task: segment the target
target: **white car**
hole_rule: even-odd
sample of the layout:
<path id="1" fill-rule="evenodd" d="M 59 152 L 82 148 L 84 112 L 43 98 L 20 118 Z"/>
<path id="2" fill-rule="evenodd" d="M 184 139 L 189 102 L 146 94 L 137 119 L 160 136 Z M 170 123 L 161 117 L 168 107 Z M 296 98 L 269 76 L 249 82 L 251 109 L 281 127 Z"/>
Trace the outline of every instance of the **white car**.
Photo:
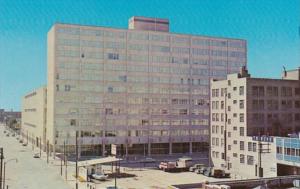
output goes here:
<path id="1" fill-rule="evenodd" d="M 107 179 L 108 177 L 108 175 L 106 174 L 102 174 L 96 173 L 92 175 L 93 178 L 97 180 L 103 181 Z"/>

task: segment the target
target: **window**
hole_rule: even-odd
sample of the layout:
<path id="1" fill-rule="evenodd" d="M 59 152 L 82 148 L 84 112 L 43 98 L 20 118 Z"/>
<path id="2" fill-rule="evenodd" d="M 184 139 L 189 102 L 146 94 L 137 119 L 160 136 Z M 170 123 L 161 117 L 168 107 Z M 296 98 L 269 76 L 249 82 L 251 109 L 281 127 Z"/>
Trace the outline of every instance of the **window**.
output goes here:
<path id="1" fill-rule="evenodd" d="M 240 150 L 244 150 L 244 141 L 240 141 Z"/>
<path id="2" fill-rule="evenodd" d="M 236 91 L 237 89 L 237 87 L 233 87 L 233 91 Z"/>
<path id="3" fill-rule="evenodd" d="M 237 153 L 233 153 L 233 157 L 237 157 Z"/>
<path id="4" fill-rule="evenodd" d="M 108 53 L 108 59 L 113 60 L 118 60 L 119 58 L 119 54 L 117 53 Z"/>
<path id="5" fill-rule="evenodd" d="M 106 108 L 105 110 L 105 114 L 108 115 L 112 115 L 113 113 L 113 112 L 112 108 Z"/>
<path id="6" fill-rule="evenodd" d="M 244 122 L 244 114 L 242 113 L 240 113 L 240 122 Z"/>
<path id="7" fill-rule="evenodd" d="M 253 152 L 256 152 L 257 146 L 257 144 L 255 143 L 253 143 Z"/>
<path id="8" fill-rule="evenodd" d="M 253 156 L 249 156 L 248 154 L 247 159 L 247 164 L 249 165 L 253 165 L 254 163 L 254 157 Z"/>
<path id="9" fill-rule="evenodd" d="M 230 126 L 231 123 L 231 119 L 228 119 L 227 121 Z"/>
<path id="10" fill-rule="evenodd" d="M 240 136 L 244 136 L 244 127 L 240 127 Z"/>
<path id="11" fill-rule="evenodd" d="M 65 91 L 70 91 L 71 90 L 71 86 L 69 85 L 65 85 Z"/>
<path id="12" fill-rule="evenodd" d="M 242 154 L 240 154 L 240 163 L 245 163 L 245 156 Z"/>
<path id="13" fill-rule="evenodd" d="M 244 86 L 240 86 L 239 89 L 239 95 L 244 95 Z"/>
<path id="14" fill-rule="evenodd" d="M 71 119 L 70 122 L 71 127 L 72 126 L 76 126 L 76 120 L 75 119 Z"/>
<path id="15" fill-rule="evenodd" d="M 108 87 L 108 92 L 111 93 L 113 93 L 113 87 L 111 86 Z"/>
<path id="16" fill-rule="evenodd" d="M 253 148 L 252 142 L 248 142 L 248 151 L 252 151 L 252 146 Z"/>
<path id="17" fill-rule="evenodd" d="M 237 144 L 237 140 L 234 140 L 233 143 L 236 144 Z"/>
<path id="18" fill-rule="evenodd" d="M 187 109 L 179 109 L 179 115 L 187 115 L 187 111 L 188 113 Z"/>
<path id="19" fill-rule="evenodd" d="M 240 99 L 239 104 L 240 109 L 244 109 L 244 100 L 241 100 Z"/>
<path id="20" fill-rule="evenodd" d="M 264 96 L 264 87 L 262 86 L 253 86 L 252 89 L 252 95 L 255 96 Z"/>
<path id="21" fill-rule="evenodd" d="M 56 85 L 56 91 L 59 91 L 59 85 Z"/>

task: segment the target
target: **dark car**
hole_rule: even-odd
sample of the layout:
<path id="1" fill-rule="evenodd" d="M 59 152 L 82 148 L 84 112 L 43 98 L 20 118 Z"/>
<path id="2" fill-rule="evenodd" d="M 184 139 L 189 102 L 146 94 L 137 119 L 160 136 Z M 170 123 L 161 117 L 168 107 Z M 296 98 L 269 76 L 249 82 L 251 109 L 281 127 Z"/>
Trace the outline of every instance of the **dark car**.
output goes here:
<path id="1" fill-rule="evenodd" d="M 213 168 L 209 167 L 203 172 L 203 176 L 204 175 L 208 177 L 211 177 L 212 175 L 212 169 Z"/>

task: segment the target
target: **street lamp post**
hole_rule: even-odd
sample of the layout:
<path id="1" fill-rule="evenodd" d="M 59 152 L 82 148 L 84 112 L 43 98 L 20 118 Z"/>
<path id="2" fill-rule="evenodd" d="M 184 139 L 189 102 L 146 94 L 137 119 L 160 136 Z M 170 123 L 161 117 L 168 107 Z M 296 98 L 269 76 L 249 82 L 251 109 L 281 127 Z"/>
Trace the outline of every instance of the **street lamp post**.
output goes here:
<path id="1" fill-rule="evenodd" d="M 17 158 L 12 158 L 14 159 L 10 159 L 5 162 L 4 161 L 3 174 L 4 172 L 3 177 L 3 189 L 5 189 L 5 180 L 6 166 L 7 163 L 14 160 L 15 160 L 17 164 L 18 161 Z"/>
<path id="2" fill-rule="evenodd" d="M 3 167 L 2 168 L 3 164 L 4 155 L 3 152 L 3 148 L 0 148 L 0 189 L 2 189 L 2 169 Z"/>

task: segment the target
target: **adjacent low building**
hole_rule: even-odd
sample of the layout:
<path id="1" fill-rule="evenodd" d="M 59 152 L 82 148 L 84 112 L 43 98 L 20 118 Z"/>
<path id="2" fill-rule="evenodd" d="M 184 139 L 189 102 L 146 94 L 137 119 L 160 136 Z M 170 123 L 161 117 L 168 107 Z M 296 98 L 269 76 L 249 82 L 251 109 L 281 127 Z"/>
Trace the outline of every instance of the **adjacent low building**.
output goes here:
<path id="1" fill-rule="evenodd" d="M 225 169 L 236 175 L 241 175 L 245 177 L 276 176 L 278 172 L 275 141 L 279 146 L 279 142 L 278 136 L 285 137 L 300 131 L 300 69 L 288 71 L 284 71 L 281 79 L 251 78 L 246 69 L 244 68 L 237 74 L 229 74 L 225 80 L 211 80 L 211 124 L 210 129 L 211 141 L 211 158 L 213 166 Z"/>
<path id="2" fill-rule="evenodd" d="M 21 118 L 21 112 L 19 111 L 12 111 L 14 110 L 7 111 L 3 110 L 5 109 L 0 109 L 0 123 L 6 123 L 7 121 L 15 119 L 16 120 L 20 120 Z"/>
<path id="3" fill-rule="evenodd" d="M 47 90 L 46 86 L 44 86 L 29 93 L 23 97 L 22 102 L 22 123 L 21 134 L 24 141 L 25 142 L 29 142 L 38 147 L 42 146 L 45 150 L 46 144 L 46 131 L 47 133 L 46 124 L 47 120 L 46 119 L 46 115 L 47 109 L 46 105 L 47 101 Z"/>

